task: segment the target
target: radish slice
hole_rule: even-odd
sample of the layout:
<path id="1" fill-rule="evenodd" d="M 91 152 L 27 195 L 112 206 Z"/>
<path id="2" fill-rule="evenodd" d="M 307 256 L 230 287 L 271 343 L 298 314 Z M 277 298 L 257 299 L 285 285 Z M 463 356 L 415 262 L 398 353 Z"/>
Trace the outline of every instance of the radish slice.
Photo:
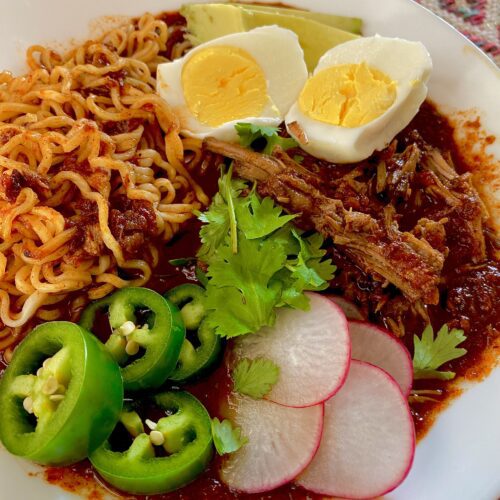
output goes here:
<path id="1" fill-rule="evenodd" d="M 359 308 L 355 304 L 344 298 L 340 296 L 333 295 L 329 295 L 328 298 L 333 301 L 341 308 L 348 319 L 357 320 L 363 320 L 364 317 Z"/>
<path id="2" fill-rule="evenodd" d="M 254 493 L 269 491 L 291 481 L 306 468 L 313 458 L 319 446 L 323 427 L 324 408 L 322 404 L 305 408 L 290 408 L 264 400 L 254 400 L 250 398 L 237 396 L 232 401 L 232 408 L 235 412 L 233 419 L 236 425 L 241 427 L 242 435 L 248 438 L 248 442 L 239 450 L 231 455 L 223 462 L 220 473 L 221 480 L 230 487 L 243 492 Z"/>
<path id="3" fill-rule="evenodd" d="M 324 433 L 319 450 L 310 465 L 296 481 L 299 485 L 314 492 L 337 497 L 362 499 L 381 496 L 397 487 L 407 475 L 412 464 L 415 447 L 415 434 L 413 422 L 407 402 L 393 378 L 381 369 L 367 363 L 353 360 L 346 382 L 338 394 L 325 404 L 325 414 Z"/>
<path id="4" fill-rule="evenodd" d="M 369 323 L 357 321 L 349 321 L 349 328 L 351 336 L 352 348 L 352 358 L 370 363 L 381 368 L 390 374 L 396 381 L 399 385 L 404 395 L 408 396 L 411 390 L 413 381 L 413 366 L 411 357 L 408 351 L 401 341 L 389 332 Z"/>
<path id="5" fill-rule="evenodd" d="M 350 340 L 347 321 L 342 311 L 335 303 L 316 293 L 307 293 L 310 300 L 310 310 L 306 312 L 293 309 L 281 309 L 278 313 L 275 326 L 262 328 L 258 333 L 239 337 L 235 344 L 235 360 L 246 358 L 254 359 L 260 357 L 272 360 L 280 369 L 279 379 L 265 399 L 287 406 L 298 407 L 314 406 L 330 398 L 343 384 L 347 375 L 350 359 Z"/>

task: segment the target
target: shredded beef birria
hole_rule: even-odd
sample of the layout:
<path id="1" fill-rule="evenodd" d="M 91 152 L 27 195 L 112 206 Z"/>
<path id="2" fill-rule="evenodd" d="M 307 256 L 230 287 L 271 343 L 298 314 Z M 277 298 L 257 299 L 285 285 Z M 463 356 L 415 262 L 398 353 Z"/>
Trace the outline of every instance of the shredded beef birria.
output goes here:
<path id="1" fill-rule="evenodd" d="M 415 131 L 407 140 L 407 144 L 398 144 L 396 140 L 387 148 L 361 163 L 347 166 L 329 165 L 319 160 L 308 164 L 298 164 L 289 154 L 278 147 L 268 156 L 211 138 L 205 140 L 206 149 L 234 160 L 234 172 L 243 178 L 257 182 L 260 194 L 272 197 L 290 213 L 300 214 L 299 223 L 306 229 L 315 229 L 331 240 L 344 256 L 351 259 L 360 269 L 383 287 L 391 284 L 400 290 L 408 303 L 418 308 L 426 304 L 437 304 L 440 298 L 438 290 L 445 260 L 452 247 L 456 259 L 479 264 L 484 259 L 486 251 L 483 224 L 486 214 L 481 201 L 471 182 L 470 174 L 459 175 L 439 150 L 426 143 Z M 402 213 L 401 206 L 418 207 L 419 218 L 414 220 Z M 459 237 L 456 230 L 447 238 L 448 224 L 460 224 Z"/>

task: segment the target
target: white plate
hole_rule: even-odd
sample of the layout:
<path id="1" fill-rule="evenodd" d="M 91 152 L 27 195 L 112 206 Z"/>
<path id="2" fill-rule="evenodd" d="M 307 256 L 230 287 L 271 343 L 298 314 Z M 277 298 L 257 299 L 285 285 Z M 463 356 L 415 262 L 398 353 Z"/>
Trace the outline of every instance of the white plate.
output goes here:
<path id="1" fill-rule="evenodd" d="M 494 500 L 500 497 L 500 369 L 496 369 L 485 382 L 475 385 L 456 401 L 440 417 L 428 435 L 418 446 L 414 466 L 407 480 L 387 497 L 396 500 Z M 364 34 L 379 34 L 423 41 L 433 58 L 434 68 L 430 84 L 430 97 L 448 112 L 472 108 L 479 110 L 483 126 L 499 139 L 489 149 L 500 161 L 500 73 L 494 64 L 454 29 L 424 9 L 408 0 L 294 0 L 294 4 L 314 10 L 361 17 L 364 21 Z M 138 15 L 147 10 L 154 12 L 178 8 L 183 1 L 147 0 L 138 1 L 108 0 L 88 0 L 76 2 L 65 0 L 4 0 L 0 20 L 0 32 L 2 36 L 2 50 L 0 54 L 0 67 L 18 72 L 25 69 L 23 55 L 26 47 L 35 43 L 66 42 L 72 39 L 83 40 L 94 30 L 103 28 L 103 22 L 94 22 L 100 16 L 113 16 L 106 20 L 112 24 L 121 15 Z M 26 472 L 31 466 L 11 457 L 0 449 L 0 500 L 68 500 L 75 497 L 36 478 L 29 477 Z"/>

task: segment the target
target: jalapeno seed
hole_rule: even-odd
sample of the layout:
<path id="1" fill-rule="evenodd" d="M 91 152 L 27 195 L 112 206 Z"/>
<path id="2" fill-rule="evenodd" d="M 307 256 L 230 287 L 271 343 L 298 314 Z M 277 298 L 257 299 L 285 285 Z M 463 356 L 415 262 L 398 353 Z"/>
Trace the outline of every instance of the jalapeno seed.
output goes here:
<path id="1" fill-rule="evenodd" d="M 55 394 L 58 389 L 59 385 L 57 380 L 54 376 L 50 376 L 46 381 L 42 388 L 42 392 L 46 395 L 51 395 Z M 43 375 L 42 377 L 39 378 L 43 378 Z"/>
<path id="2" fill-rule="evenodd" d="M 128 341 L 125 347 L 125 351 L 129 356 L 133 356 L 137 354 L 139 352 L 140 346 L 138 343 L 133 340 L 129 341 Z"/>
<path id="3" fill-rule="evenodd" d="M 127 336 L 134 332 L 136 330 L 137 326 L 131 321 L 127 321 L 121 325 L 118 330 L 123 336 Z"/>
<path id="4" fill-rule="evenodd" d="M 19 387 L 18 394 L 23 397 L 23 408 L 29 414 L 34 414 L 38 419 L 43 418 L 48 418 L 58 406 L 64 398 L 70 376 L 70 359 L 68 351 L 63 348 L 51 357 L 47 358 L 43 361 L 42 366 L 36 370 L 36 375 L 21 375 L 16 378 L 15 383 Z"/>
<path id="5" fill-rule="evenodd" d="M 64 395 L 62 394 L 54 394 L 49 396 L 49 399 L 54 402 L 59 402 L 63 400 L 64 399 Z"/>
<path id="6" fill-rule="evenodd" d="M 163 434 L 159 431 L 155 430 L 152 430 L 149 435 L 151 443 L 156 446 L 161 446 L 165 443 L 165 438 Z"/>
<path id="7" fill-rule="evenodd" d="M 145 422 L 149 429 L 151 430 L 155 430 L 158 424 L 149 419 L 146 419 Z"/>
<path id="8" fill-rule="evenodd" d="M 33 399 L 29 396 L 23 400 L 23 407 L 27 413 L 32 414 L 33 414 Z"/>

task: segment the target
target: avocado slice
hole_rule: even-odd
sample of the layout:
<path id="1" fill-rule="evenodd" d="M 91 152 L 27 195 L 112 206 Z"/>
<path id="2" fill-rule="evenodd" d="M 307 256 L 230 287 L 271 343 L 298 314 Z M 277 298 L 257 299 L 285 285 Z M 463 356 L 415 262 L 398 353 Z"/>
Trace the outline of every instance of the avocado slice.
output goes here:
<path id="1" fill-rule="evenodd" d="M 254 11 L 231 4 L 189 4 L 182 7 L 180 12 L 186 19 L 191 41 L 196 45 L 228 34 L 247 31 L 257 27 L 268 25 L 277 25 L 295 32 L 304 51 L 305 61 L 310 72 L 314 69 L 320 57 L 328 50 L 338 44 L 357 38 L 357 35 L 308 18 L 266 11 Z"/>
<path id="2" fill-rule="evenodd" d="M 272 5 L 257 5 L 245 3 L 232 3 L 232 4 L 251 11 L 272 13 L 284 15 L 290 15 L 310 19 L 330 26 L 336 28 L 356 34 L 361 35 L 362 33 L 362 19 L 358 18 L 335 15 L 309 11 L 299 9 L 284 7 L 279 7 Z"/>

